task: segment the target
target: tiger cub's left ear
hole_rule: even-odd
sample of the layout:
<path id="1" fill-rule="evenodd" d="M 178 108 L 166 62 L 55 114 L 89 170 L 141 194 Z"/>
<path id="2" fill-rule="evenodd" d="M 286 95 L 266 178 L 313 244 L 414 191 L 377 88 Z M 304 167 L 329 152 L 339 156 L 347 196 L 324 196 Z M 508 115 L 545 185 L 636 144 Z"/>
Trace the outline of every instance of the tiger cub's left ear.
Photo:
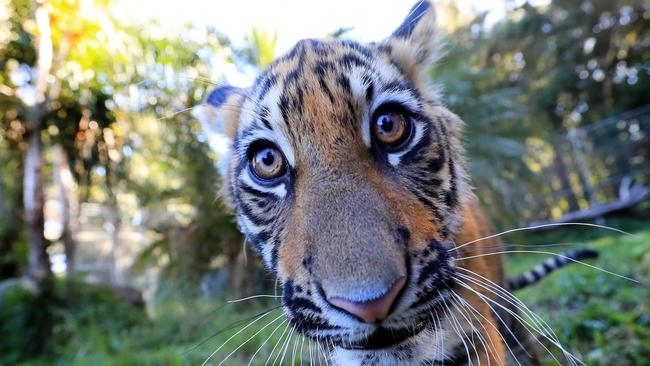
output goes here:
<path id="1" fill-rule="evenodd" d="M 426 0 L 421 0 L 414 5 L 400 26 L 386 39 L 382 43 L 388 50 L 391 58 L 400 65 L 405 73 L 411 78 L 415 79 L 423 72 L 439 57 L 440 51 L 440 44 L 437 31 L 436 11 L 432 3 Z"/>

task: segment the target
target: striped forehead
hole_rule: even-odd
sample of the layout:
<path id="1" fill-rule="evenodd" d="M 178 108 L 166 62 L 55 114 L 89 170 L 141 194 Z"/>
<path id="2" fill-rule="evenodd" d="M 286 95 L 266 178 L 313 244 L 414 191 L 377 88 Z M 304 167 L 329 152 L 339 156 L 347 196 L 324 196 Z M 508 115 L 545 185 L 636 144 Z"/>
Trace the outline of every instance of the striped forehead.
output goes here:
<path id="1" fill-rule="evenodd" d="M 254 102 L 250 99 L 243 105 L 238 136 L 240 154 L 245 155 L 249 145 L 255 141 L 264 140 L 272 142 L 279 147 L 291 165 L 295 165 L 295 155 L 293 147 L 290 141 L 290 134 L 289 127 L 285 122 L 281 112 L 279 103 L 282 93 L 281 87 L 274 87 L 269 89 L 265 96 L 259 102 Z"/>
<path id="2" fill-rule="evenodd" d="M 363 121 L 359 121 L 359 129 L 366 145 L 370 144 L 368 115 L 376 108 L 385 103 L 398 103 L 414 111 L 420 111 L 419 93 L 394 64 L 389 61 L 387 53 L 377 47 L 360 45 L 354 42 L 337 40 L 331 41 L 302 40 L 289 53 L 272 64 L 257 80 L 242 108 L 238 132 L 238 151 L 244 159 L 248 145 L 259 140 L 267 140 L 276 144 L 282 151 L 291 165 L 295 164 L 296 157 L 294 135 L 295 126 L 289 126 L 286 112 L 288 99 L 293 101 L 291 112 L 300 111 L 304 106 L 303 94 L 323 87 L 323 83 L 335 85 L 334 81 L 343 83 L 346 94 L 337 93 L 337 95 L 344 95 L 363 109 Z M 302 129 L 311 130 L 307 124 L 314 122 L 300 119 Z M 322 103 L 333 104 L 333 100 L 324 97 Z"/>

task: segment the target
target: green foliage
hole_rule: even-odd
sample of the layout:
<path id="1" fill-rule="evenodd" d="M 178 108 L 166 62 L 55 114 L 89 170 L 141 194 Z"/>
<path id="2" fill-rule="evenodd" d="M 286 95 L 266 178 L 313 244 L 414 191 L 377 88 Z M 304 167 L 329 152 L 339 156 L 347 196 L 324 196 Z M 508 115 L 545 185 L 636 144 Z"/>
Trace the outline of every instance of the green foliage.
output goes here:
<path id="1" fill-rule="evenodd" d="M 553 134 L 571 127 L 579 127 L 650 102 L 650 65 L 647 61 L 649 57 L 650 24 L 643 0 L 616 1 L 602 0 L 580 1 L 556 0 L 542 6 L 534 6 L 526 2 L 521 6 L 510 4 L 505 19 L 490 27 L 486 23 L 484 14 L 464 21 L 454 5 L 442 5 L 443 14 L 440 18 L 452 28 L 446 40 L 448 52 L 431 72 L 432 79 L 441 84 L 445 103 L 467 123 L 466 143 L 473 182 L 484 205 L 499 227 L 510 227 L 541 219 L 556 218 L 562 213 L 581 208 L 579 191 L 572 182 L 578 180 L 566 152 L 560 148 L 552 138 Z M 621 173 L 597 164 L 592 168 L 606 174 L 592 177 L 594 186 Z M 598 144 L 615 144 L 617 139 L 612 132 L 609 140 Z"/>

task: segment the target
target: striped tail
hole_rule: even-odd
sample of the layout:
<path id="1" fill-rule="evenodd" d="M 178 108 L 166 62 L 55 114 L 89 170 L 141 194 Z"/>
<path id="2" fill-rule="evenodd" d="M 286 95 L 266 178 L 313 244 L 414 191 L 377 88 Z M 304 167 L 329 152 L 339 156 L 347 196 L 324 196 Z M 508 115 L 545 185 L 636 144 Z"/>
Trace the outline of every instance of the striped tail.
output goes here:
<path id="1" fill-rule="evenodd" d="M 511 291 L 515 291 L 536 283 L 557 269 L 580 260 L 598 258 L 598 252 L 590 249 L 585 249 L 562 253 L 546 260 L 535 267 L 531 270 L 521 274 L 513 278 L 507 279 L 507 288 Z"/>

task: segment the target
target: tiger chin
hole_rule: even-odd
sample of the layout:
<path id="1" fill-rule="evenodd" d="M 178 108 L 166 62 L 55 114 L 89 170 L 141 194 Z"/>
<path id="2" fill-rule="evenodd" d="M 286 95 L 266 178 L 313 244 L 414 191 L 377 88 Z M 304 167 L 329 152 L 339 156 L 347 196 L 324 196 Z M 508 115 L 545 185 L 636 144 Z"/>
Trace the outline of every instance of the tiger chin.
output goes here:
<path id="1" fill-rule="evenodd" d="M 249 88 L 221 86 L 212 91 L 196 115 L 209 135 L 226 136 L 230 149 L 221 158 L 224 194 L 235 211 L 239 228 L 281 284 L 283 310 L 294 330 L 315 341 L 327 352 L 330 363 L 341 365 L 420 365 L 505 364 L 513 349 L 506 344 L 511 334 L 526 351 L 524 364 L 537 364 L 534 348 L 510 321 L 516 315 L 495 296 L 495 287 L 507 287 L 500 255 L 478 256 L 494 250 L 498 244 L 494 239 L 477 240 L 491 235 L 490 227 L 469 186 L 461 140 L 463 122 L 443 105 L 426 72 L 439 53 L 435 10 L 429 1 L 420 1 L 413 7 L 402 24 L 384 40 L 369 44 L 337 39 L 301 41 L 267 68 Z"/>

